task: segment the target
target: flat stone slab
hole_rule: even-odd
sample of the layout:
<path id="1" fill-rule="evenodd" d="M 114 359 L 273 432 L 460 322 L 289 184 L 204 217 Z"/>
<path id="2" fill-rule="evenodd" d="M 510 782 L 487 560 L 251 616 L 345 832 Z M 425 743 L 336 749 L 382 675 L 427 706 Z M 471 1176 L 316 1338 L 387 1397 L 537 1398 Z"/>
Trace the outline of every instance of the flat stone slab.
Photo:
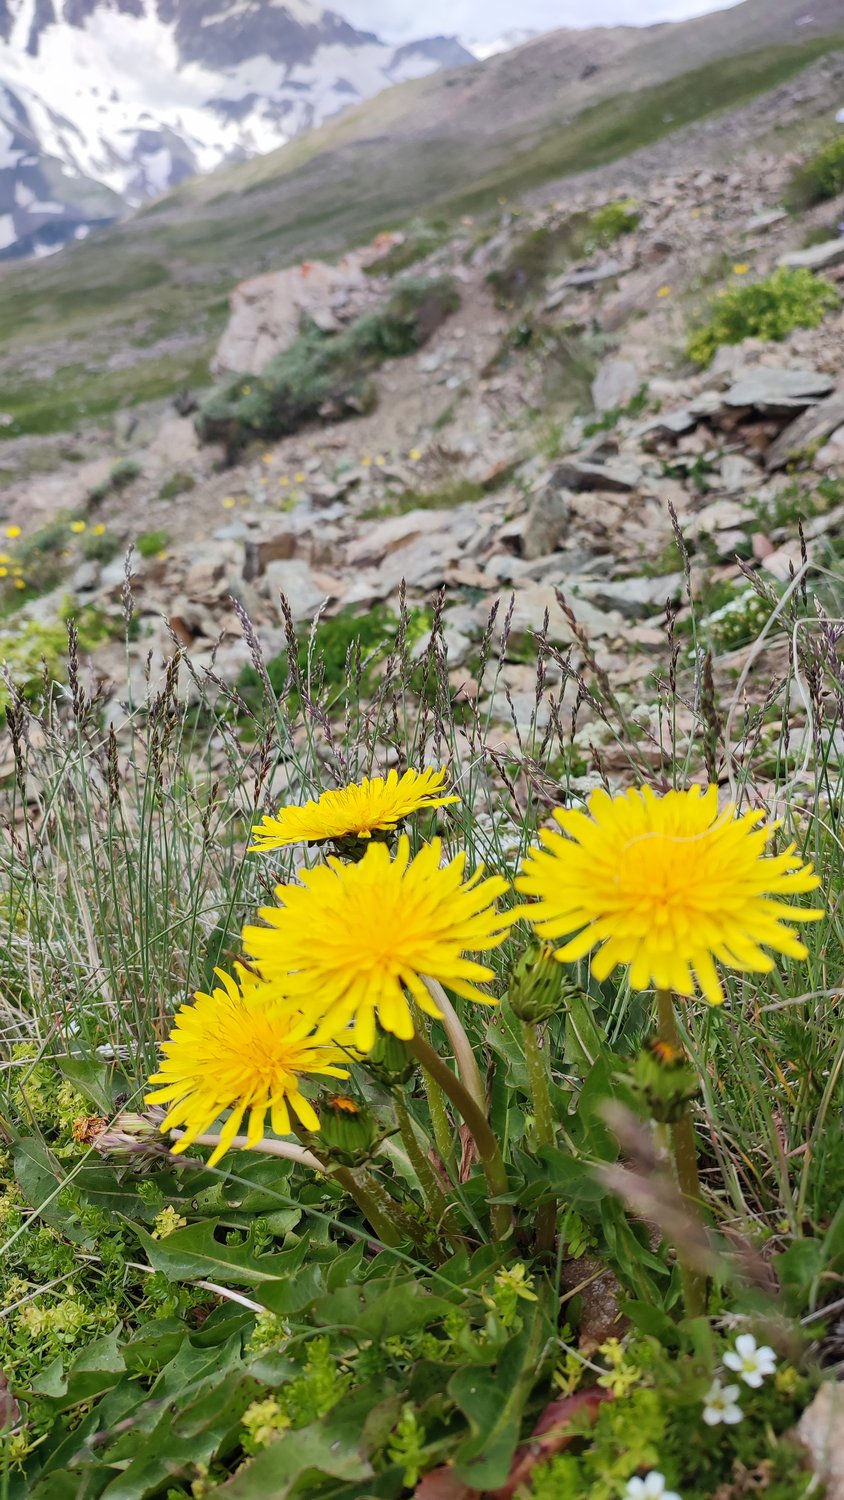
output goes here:
<path id="1" fill-rule="evenodd" d="M 642 479 L 642 472 L 635 464 L 623 462 L 596 464 L 571 456 L 555 466 L 552 482 L 555 488 L 566 488 L 576 491 L 600 491 L 626 493 L 636 490 Z"/>
<path id="2" fill-rule="evenodd" d="M 837 239 L 819 243 L 798 251 L 788 253 L 778 260 L 777 266 L 791 268 L 805 268 L 813 270 L 820 270 L 844 264 L 844 236 Z"/>
<path id="3" fill-rule="evenodd" d="M 722 397 L 722 404 L 728 408 L 752 408 L 763 413 L 774 413 L 800 409 L 820 401 L 833 390 L 836 381 L 830 376 L 813 370 L 795 370 L 761 367 L 738 379 Z"/>

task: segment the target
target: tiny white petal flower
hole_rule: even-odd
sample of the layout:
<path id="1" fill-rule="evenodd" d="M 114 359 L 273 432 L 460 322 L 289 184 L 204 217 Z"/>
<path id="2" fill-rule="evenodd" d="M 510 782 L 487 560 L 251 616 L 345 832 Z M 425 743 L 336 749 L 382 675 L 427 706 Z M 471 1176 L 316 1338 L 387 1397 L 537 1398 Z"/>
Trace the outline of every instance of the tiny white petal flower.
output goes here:
<path id="1" fill-rule="evenodd" d="M 758 1347 L 752 1334 L 742 1334 L 737 1337 L 734 1351 L 730 1351 L 724 1355 L 724 1364 L 740 1376 L 747 1386 L 757 1389 L 761 1386 L 765 1377 L 773 1373 L 776 1367 L 776 1354 L 769 1346 Z"/>
<path id="2" fill-rule="evenodd" d="M 680 1500 L 679 1496 L 674 1492 L 665 1489 L 665 1477 L 658 1471 L 652 1471 L 644 1478 L 634 1477 L 629 1480 L 626 1488 L 624 1500 Z"/>
<path id="3" fill-rule="evenodd" d="M 740 1392 L 739 1385 L 722 1386 L 721 1381 L 716 1378 L 705 1398 L 703 1413 L 703 1421 L 711 1427 L 724 1423 L 730 1426 L 739 1422 L 743 1419 L 743 1412 L 737 1402 Z"/>

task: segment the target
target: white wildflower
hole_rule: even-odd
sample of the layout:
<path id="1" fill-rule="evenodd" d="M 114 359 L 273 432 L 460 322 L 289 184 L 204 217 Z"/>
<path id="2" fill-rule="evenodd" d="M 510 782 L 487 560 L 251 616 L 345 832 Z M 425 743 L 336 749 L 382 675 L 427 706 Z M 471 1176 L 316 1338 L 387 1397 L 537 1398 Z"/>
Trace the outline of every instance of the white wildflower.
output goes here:
<path id="1" fill-rule="evenodd" d="M 711 1427 L 724 1423 L 728 1425 L 736 1424 L 742 1420 L 743 1414 L 738 1402 L 741 1388 L 737 1385 L 723 1386 L 720 1380 L 715 1378 L 705 1398 L 703 1413 L 703 1421 Z"/>
<path id="2" fill-rule="evenodd" d="M 759 1388 L 763 1383 L 764 1378 L 774 1372 L 776 1367 L 776 1355 L 770 1346 L 758 1346 L 753 1334 L 745 1333 L 737 1337 L 734 1351 L 724 1354 L 724 1364 L 735 1373 L 751 1388 Z"/>
<path id="3" fill-rule="evenodd" d="M 634 1477 L 629 1480 L 625 1492 L 624 1500 L 681 1500 L 676 1493 L 665 1488 L 665 1479 L 660 1471 L 651 1471 L 644 1478 Z"/>

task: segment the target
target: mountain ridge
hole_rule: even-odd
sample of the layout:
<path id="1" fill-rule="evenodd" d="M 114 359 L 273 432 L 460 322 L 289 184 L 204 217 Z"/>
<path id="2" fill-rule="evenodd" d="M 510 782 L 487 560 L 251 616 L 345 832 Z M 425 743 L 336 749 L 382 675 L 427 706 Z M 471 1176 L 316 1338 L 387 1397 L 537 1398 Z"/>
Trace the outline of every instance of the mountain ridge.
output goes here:
<path id="1" fill-rule="evenodd" d="M 392 46 L 311 0 L 0 0 L 0 255 L 47 254 L 195 175 L 284 145 L 291 137 L 394 83 L 469 61 L 471 56 L 454 38 L 434 37 Z"/>

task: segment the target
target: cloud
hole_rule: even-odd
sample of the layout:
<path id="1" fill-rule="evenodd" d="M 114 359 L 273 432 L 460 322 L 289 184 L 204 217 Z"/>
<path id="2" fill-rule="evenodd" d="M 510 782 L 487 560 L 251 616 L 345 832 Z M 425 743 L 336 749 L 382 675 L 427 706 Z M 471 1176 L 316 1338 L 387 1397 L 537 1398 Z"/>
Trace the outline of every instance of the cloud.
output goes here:
<path id="1" fill-rule="evenodd" d="M 337 10 L 354 25 L 375 31 L 385 39 L 402 41 L 409 38 L 440 33 L 456 34 L 465 39 L 490 40 L 514 28 L 530 28 L 541 31 L 567 26 L 584 27 L 599 25 L 643 25 L 660 21 L 681 19 L 733 6 L 739 0 L 517 0 L 463 0 L 428 0 L 421 9 L 416 0 L 332 0 Z"/>

